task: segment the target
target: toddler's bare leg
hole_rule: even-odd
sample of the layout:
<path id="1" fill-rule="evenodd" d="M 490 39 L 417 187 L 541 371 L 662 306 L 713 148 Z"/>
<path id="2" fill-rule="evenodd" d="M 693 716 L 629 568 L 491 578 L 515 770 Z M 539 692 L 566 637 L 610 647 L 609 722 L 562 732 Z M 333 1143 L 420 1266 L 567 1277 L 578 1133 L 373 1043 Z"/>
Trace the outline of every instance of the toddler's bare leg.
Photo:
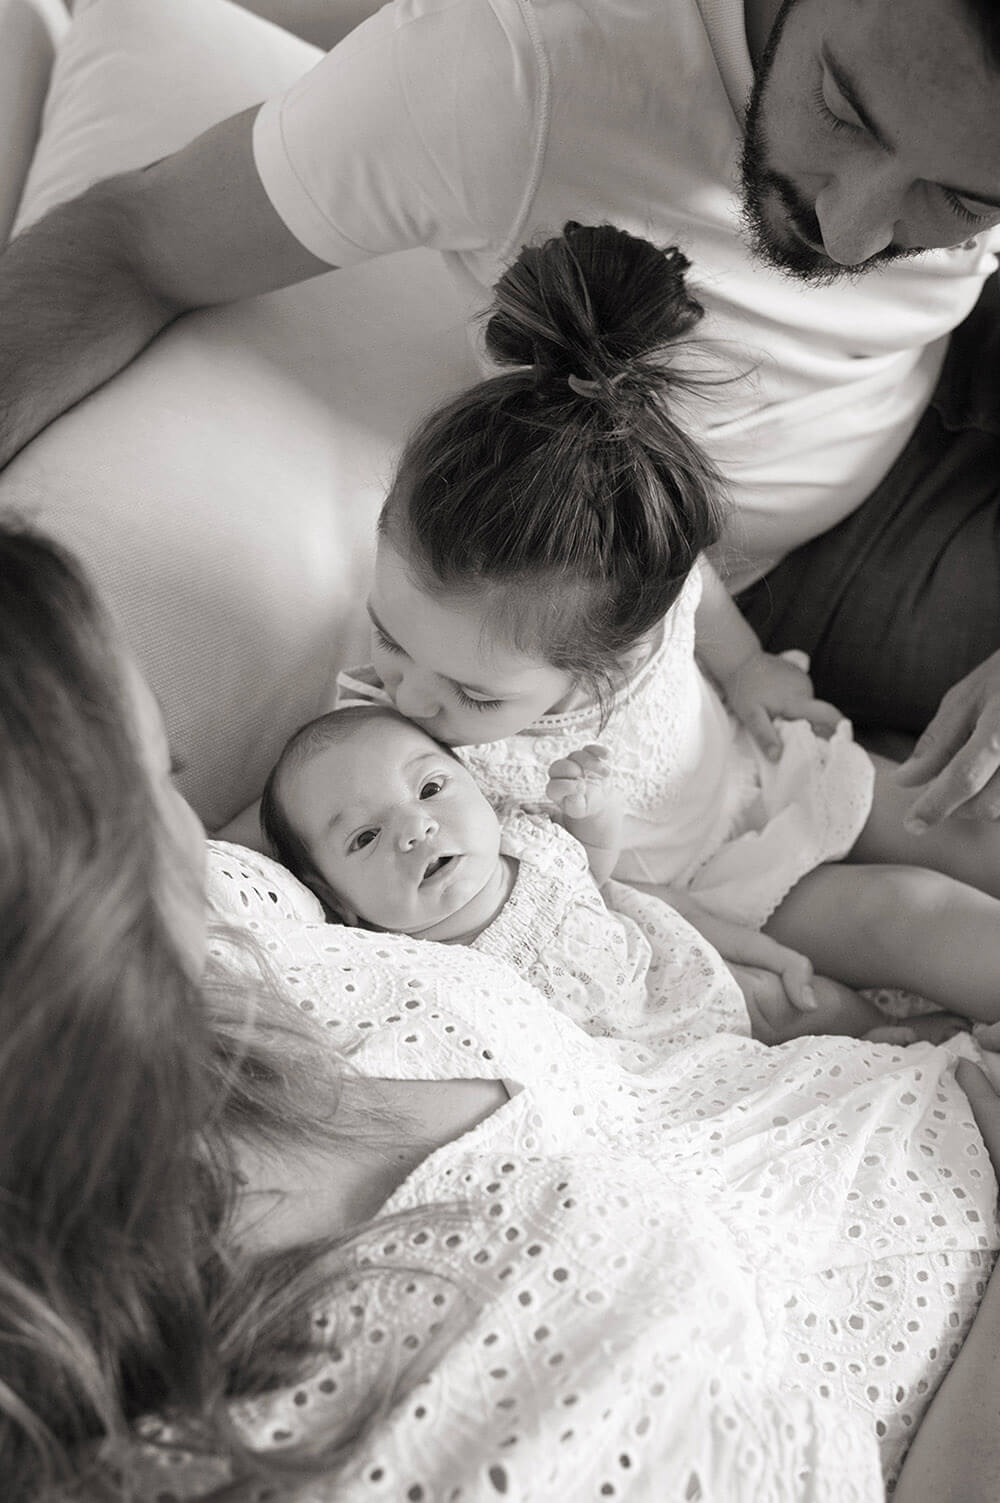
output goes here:
<path id="1" fill-rule="evenodd" d="M 872 755 L 876 773 L 873 807 L 866 825 L 849 857 L 849 861 L 870 864 L 895 863 L 933 868 L 1000 899 L 1000 821 L 949 819 L 917 836 L 905 830 L 904 820 L 916 796 L 916 790 L 899 786 L 891 776 L 895 764 L 880 756 Z"/>
<path id="2" fill-rule="evenodd" d="M 823 865 L 807 875 L 793 890 L 765 926 L 765 933 L 809 956 L 817 970 L 854 987 L 900 987 L 917 993 L 945 1007 L 980 1021 L 1000 1020 L 1000 901 L 941 872 L 907 866 L 843 865 Z"/>

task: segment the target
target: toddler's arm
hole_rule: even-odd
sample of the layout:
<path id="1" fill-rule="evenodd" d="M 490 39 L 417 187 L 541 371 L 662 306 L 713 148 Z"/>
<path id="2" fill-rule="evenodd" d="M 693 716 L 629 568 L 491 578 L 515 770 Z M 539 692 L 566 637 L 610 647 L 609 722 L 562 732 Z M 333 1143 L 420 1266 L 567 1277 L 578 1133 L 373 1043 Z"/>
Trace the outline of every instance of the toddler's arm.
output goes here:
<path id="1" fill-rule="evenodd" d="M 776 718 L 807 720 L 820 734 L 830 734 L 843 717 L 835 707 L 814 697 L 810 675 L 789 658 L 765 652 L 749 623 L 745 620 L 710 564 L 703 558 L 698 563 L 704 585 L 696 617 L 696 652 L 699 660 L 719 686 L 729 708 L 771 757 L 779 757 L 782 747 L 772 720 Z"/>
<path id="2" fill-rule="evenodd" d="M 551 764 L 545 798 L 557 807 L 562 825 L 586 848 L 591 872 L 600 885 L 611 876 L 619 858 L 622 843 L 623 807 L 621 796 L 611 783 L 607 749 L 595 744 L 590 744 Z"/>

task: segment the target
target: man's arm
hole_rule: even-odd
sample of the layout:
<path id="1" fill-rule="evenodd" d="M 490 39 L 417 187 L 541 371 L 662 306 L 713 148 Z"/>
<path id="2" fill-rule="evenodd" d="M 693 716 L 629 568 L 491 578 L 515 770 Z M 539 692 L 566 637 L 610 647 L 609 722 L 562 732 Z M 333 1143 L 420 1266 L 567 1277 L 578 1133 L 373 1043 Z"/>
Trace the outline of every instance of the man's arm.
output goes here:
<path id="1" fill-rule="evenodd" d="M 38 431 L 125 366 L 177 315 L 196 307 L 253 296 L 325 272 L 331 268 L 296 242 L 271 205 L 257 177 L 252 150 L 253 108 L 215 126 L 180 151 L 148 167 L 98 183 L 77 199 L 57 208 L 15 240 L 0 258 L 0 465 L 6 464 Z"/>

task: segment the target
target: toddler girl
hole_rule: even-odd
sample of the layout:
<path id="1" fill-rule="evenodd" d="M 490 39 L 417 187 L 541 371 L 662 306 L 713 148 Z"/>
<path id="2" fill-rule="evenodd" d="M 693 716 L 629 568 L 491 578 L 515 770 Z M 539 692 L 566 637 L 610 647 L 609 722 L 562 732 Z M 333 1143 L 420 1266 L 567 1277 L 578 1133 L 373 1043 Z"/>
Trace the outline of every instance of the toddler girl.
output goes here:
<path id="1" fill-rule="evenodd" d="M 979 1020 L 998 1016 L 1000 888 L 1000 828 L 947 822 L 917 837 L 903 828 L 909 795 L 892 782 L 890 764 L 867 757 L 832 707 L 816 700 L 803 667 L 763 652 L 703 555 L 719 537 L 722 487 L 710 464 L 675 416 L 701 400 L 690 346 L 678 344 L 702 315 L 684 283 L 685 258 L 608 226 L 568 226 L 563 236 L 524 251 L 497 286 L 486 349 L 503 370 L 431 415 L 407 446 L 382 516 L 372 593 L 373 671 L 346 679 L 347 696 L 384 697 L 436 737 L 458 747 L 486 793 L 531 802 L 543 799 L 549 765 L 573 746 L 599 738 L 609 747 L 626 809 L 623 850 L 614 875 L 664 892 L 733 961 L 757 958 L 782 972 L 792 1001 L 809 1006 L 809 989 L 774 940 L 849 986 L 903 986 Z"/>
<path id="2" fill-rule="evenodd" d="M 496 812 L 453 752 L 395 710 L 367 703 L 337 710 L 308 723 L 291 737 L 268 780 L 261 802 L 261 824 L 273 853 L 320 898 L 329 919 L 441 942 L 466 944 L 508 961 L 553 1003 L 591 1033 L 612 1032 L 633 1042 L 684 1042 L 711 1032 L 747 1032 L 747 1015 L 739 990 L 710 947 L 660 899 L 611 881 L 598 888 L 617 860 L 621 825 L 620 798 L 610 786 L 604 749 L 589 745 L 554 763 L 545 791 L 550 814 L 505 804 Z M 867 1017 L 833 989 L 811 1014 L 790 1007 L 779 1023 L 749 1014 L 753 1035 L 770 1043 L 805 1033 L 863 1028 Z"/>

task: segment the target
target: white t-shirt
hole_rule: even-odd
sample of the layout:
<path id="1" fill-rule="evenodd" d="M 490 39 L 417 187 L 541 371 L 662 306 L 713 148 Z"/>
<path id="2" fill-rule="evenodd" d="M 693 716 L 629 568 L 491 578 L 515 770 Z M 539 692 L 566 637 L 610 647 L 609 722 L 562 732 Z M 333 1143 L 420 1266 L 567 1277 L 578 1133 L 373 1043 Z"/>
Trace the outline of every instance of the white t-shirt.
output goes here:
<path id="1" fill-rule="evenodd" d="M 442 250 L 476 307 L 524 242 L 561 231 L 566 220 L 612 222 L 663 244 L 678 243 L 692 261 L 692 283 L 708 311 L 696 334 L 710 371 L 742 374 L 687 405 L 685 417 L 727 476 L 737 509 L 723 562 L 735 584 L 747 583 L 795 545 L 831 527 L 869 495 L 902 448 L 926 405 L 941 365 L 947 333 L 968 313 L 997 262 L 998 228 L 954 249 L 932 251 L 837 287 L 805 287 L 754 260 L 739 229 L 738 181 L 744 105 L 753 78 L 738 0 L 395 0 L 349 36 L 294 88 L 263 106 L 254 129 L 257 170 L 276 210 L 302 244 L 334 266 L 421 244 Z"/>

